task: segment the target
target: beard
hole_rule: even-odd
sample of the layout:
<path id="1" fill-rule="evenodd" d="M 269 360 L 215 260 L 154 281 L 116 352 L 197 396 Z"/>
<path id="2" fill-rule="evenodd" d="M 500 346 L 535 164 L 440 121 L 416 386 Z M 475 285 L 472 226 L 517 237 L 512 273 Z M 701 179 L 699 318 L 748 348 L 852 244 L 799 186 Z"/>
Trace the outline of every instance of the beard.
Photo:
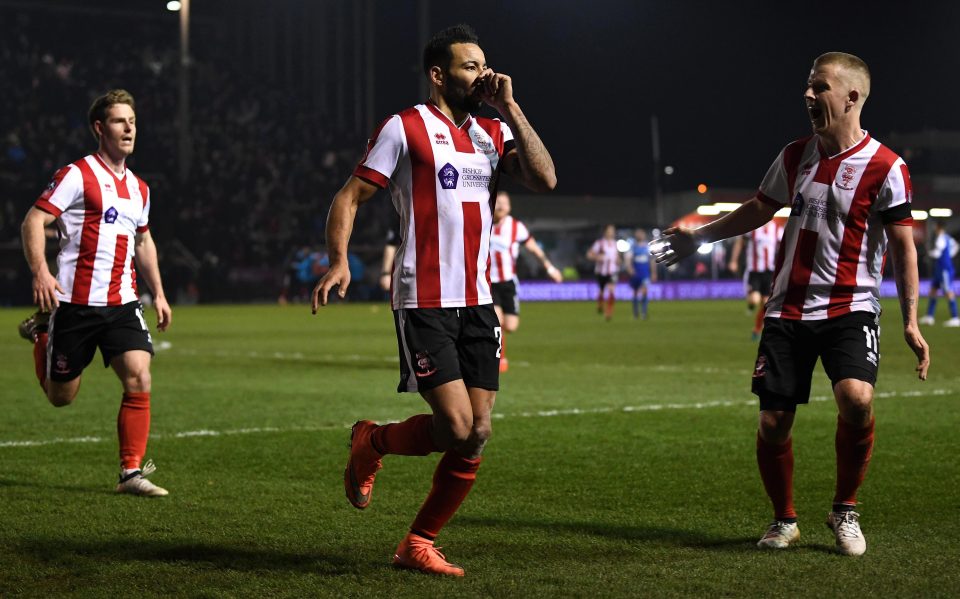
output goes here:
<path id="1" fill-rule="evenodd" d="M 484 103 L 472 90 L 454 89 L 443 95 L 448 105 L 457 110 L 473 114 L 479 111 L 482 107 Z"/>

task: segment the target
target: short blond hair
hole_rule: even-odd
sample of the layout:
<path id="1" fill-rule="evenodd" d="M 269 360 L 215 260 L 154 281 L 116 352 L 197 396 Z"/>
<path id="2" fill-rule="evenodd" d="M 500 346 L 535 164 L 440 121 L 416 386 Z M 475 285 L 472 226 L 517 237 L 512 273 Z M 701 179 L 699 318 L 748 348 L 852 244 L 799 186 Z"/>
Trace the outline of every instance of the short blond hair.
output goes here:
<path id="1" fill-rule="evenodd" d="M 90 129 L 95 138 L 99 140 L 99 137 L 93 124 L 98 121 L 103 122 L 106 120 L 106 113 L 109 108 L 116 104 L 127 104 L 135 111 L 135 102 L 132 94 L 123 89 L 115 89 L 107 91 L 107 93 L 95 99 L 88 112 L 88 119 Z"/>
<path id="2" fill-rule="evenodd" d="M 859 90 L 864 101 L 869 96 L 871 84 L 871 76 L 869 68 L 863 60 L 855 55 L 843 52 L 828 52 L 819 56 L 814 63 L 814 67 L 822 65 L 832 64 L 838 66 L 852 75 L 853 81 L 851 81 Z"/>

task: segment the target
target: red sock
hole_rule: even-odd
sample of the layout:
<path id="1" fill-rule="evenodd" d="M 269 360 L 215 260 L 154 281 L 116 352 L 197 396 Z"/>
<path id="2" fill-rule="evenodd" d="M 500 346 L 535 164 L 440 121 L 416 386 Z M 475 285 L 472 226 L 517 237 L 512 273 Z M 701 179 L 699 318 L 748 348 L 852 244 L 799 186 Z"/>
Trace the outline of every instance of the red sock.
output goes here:
<path id="1" fill-rule="evenodd" d="M 432 437 L 432 415 L 424 414 L 414 416 L 402 422 L 389 424 L 378 427 L 372 434 L 371 439 L 374 448 L 378 453 L 385 454 L 416 456 L 422 456 L 439 451 Z"/>
<path id="2" fill-rule="evenodd" d="M 606 315 L 609 317 L 613 315 L 614 308 L 615 302 L 615 296 L 613 290 L 608 295 L 607 300 Z"/>
<path id="3" fill-rule="evenodd" d="M 39 333 L 33 349 L 33 353 L 35 364 L 35 372 L 41 387 L 46 393 L 47 369 L 47 357 L 48 333 Z"/>
<path id="4" fill-rule="evenodd" d="M 411 526 L 411 532 L 432 540 L 437 536 L 442 528 L 454 514 L 462 503 L 473 486 L 482 458 L 470 459 L 463 457 L 451 450 L 446 452 L 438 464 L 433 477 L 433 484 L 430 492 Z"/>
<path id="5" fill-rule="evenodd" d="M 874 420 L 865 428 L 857 428 L 846 422 L 838 416 L 838 420 L 835 444 L 837 467 L 837 474 L 836 491 L 834 499 L 834 504 L 856 505 L 856 494 L 864 479 L 872 453 L 874 441 Z"/>
<path id="6" fill-rule="evenodd" d="M 773 504 L 776 519 L 796 519 L 796 514 L 793 503 L 793 481 L 794 455 L 792 449 L 792 438 L 780 445 L 769 443 L 762 439 L 758 432 L 756 452 L 760 475 L 767 494 Z"/>
<path id="7" fill-rule="evenodd" d="M 758 305 L 757 311 L 755 317 L 755 322 L 753 332 L 755 333 L 759 333 L 762 331 L 763 327 L 764 311 L 762 307 Z"/>
<path id="8" fill-rule="evenodd" d="M 122 468 L 127 469 L 139 468 L 146 449 L 150 425 L 150 392 L 124 392 L 122 401 L 118 416 L 117 424 L 120 447 L 120 456 Z"/>

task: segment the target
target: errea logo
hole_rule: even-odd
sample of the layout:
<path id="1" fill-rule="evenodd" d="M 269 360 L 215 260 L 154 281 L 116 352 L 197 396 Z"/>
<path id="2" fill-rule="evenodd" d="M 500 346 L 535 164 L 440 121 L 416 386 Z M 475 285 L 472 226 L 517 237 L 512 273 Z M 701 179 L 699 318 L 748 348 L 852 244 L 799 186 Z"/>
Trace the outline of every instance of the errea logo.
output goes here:
<path id="1" fill-rule="evenodd" d="M 434 135 L 435 141 L 434 143 L 438 145 L 449 145 L 449 142 L 444 134 L 439 132 Z"/>

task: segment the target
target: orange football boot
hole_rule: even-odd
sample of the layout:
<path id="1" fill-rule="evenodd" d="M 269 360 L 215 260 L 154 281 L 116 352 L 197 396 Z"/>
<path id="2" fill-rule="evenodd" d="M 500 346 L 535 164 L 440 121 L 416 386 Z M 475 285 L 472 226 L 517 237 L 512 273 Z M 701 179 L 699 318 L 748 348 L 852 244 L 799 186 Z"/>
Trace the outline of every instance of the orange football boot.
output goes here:
<path id="1" fill-rule="evenodd" d="M 365 509 L 370 503 L 373 485 L 377 471 L 382 467 L 381 455 L 374 450 L 371 441 L 371 435 L 378 425 L 368 420 L 362 420 L 356 422 L 352 428 L 350 451 L 350 456 L 344 474 L 344 483 L 347 500 L 358 509 Z"/>
<path id="2" fill-rule="evenodd" d="M 447 562 L 445 557 L 431 541 L 410 532 L 401 542 L 396 551 L 393 561 L 394 567 L 417 570 L 429 574 L 464 577 L 465 573 L 463 568 L 454 564 Z"/>

